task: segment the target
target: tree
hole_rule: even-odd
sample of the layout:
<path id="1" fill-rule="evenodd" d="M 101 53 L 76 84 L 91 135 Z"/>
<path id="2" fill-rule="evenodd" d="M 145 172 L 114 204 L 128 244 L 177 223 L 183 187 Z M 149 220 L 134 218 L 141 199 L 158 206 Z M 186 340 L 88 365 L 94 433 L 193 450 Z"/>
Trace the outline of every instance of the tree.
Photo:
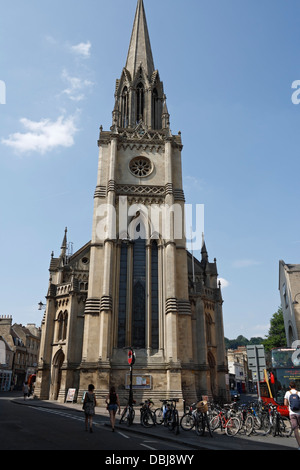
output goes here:
<path id="1" fill-rule="evenodd" d="M 281 347 L 286 347 L 287 345 L 285 330 L 283 314 L 282 308 L 279 307 L 277 312 L 274 313 L 270 321 L 270 327 L 269 332 L 266 338 L 263 342 L 266 351 L 270 351 L 272 348 Z"/>

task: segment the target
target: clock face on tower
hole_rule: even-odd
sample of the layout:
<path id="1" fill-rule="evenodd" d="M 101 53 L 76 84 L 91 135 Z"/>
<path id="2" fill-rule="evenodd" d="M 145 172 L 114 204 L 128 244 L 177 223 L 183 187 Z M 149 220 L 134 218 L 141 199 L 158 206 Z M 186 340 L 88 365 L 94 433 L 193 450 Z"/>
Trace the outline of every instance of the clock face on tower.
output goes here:
<path id="1" fill-rule="evenodd" d="M 131 160 L 129 164 L 129 168 L 132 174 L 137 177 L 146 177 L 150 175 L 152 173 L 153 169 L 153 165 L 151 161 L 148 158 L 144 157 L 135 157 L 135 158 Z"/>

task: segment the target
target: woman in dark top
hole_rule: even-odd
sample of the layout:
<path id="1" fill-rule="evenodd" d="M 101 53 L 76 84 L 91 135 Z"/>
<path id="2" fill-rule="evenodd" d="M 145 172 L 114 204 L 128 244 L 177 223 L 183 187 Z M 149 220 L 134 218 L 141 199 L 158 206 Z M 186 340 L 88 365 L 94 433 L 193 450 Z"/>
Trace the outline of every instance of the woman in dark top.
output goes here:
<path id="1" fill-rule="evenodd" d="M 88 392 L 86 392 L 84 400 L 83 409 L 85 413 L 85 421 L 86 431 L 88 431 L 88 425 L 89 423 L 89 428 L 91 434 L 93 431 L 92 424 L 93 426 L 93 417 L 95 414 L 95 407 L 97 406 L 96 399 L 94 392 L 94 388 L 95 388 L 93 384 L 90 384 L 88 388 Z"/>
<path id="2" fill-rule="evenodd" d="M 114 432 L 115 422 L 116 413 L 118 408 L 119 408 L 119 414 L 120 412 L 120 404 L 118 395 L 116 394 L 115 387 L 111 387 L 110 392 L 106 399 L 107 408 L 109 412 L 110 416 L 110 420 L 112 428 L 113 433 Z"/>

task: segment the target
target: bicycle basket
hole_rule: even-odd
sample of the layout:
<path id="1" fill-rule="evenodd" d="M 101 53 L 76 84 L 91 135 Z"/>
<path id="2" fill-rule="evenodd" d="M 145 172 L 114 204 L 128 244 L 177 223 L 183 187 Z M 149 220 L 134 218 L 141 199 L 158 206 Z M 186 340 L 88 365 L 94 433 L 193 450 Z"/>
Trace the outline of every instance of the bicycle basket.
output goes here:
<path id="1" fill-rule="evenodd" d="M 197 403 L 196 407 L 199 412 L 204 413 L 208 411 L 208 405 L 207 401 L 201 401 Z"/>

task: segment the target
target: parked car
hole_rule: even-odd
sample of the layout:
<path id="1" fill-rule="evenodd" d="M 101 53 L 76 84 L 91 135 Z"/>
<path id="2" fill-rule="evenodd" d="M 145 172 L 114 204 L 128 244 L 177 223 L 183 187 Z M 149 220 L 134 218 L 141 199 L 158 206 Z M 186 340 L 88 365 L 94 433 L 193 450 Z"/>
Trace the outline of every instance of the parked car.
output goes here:
<path id="1" fill-rule="evenodd" d="M 240 394 L 235 390 L 230 390 L 231 400 L 237 402 L 235 401 L 239 401 L 240 399 Z"/>

